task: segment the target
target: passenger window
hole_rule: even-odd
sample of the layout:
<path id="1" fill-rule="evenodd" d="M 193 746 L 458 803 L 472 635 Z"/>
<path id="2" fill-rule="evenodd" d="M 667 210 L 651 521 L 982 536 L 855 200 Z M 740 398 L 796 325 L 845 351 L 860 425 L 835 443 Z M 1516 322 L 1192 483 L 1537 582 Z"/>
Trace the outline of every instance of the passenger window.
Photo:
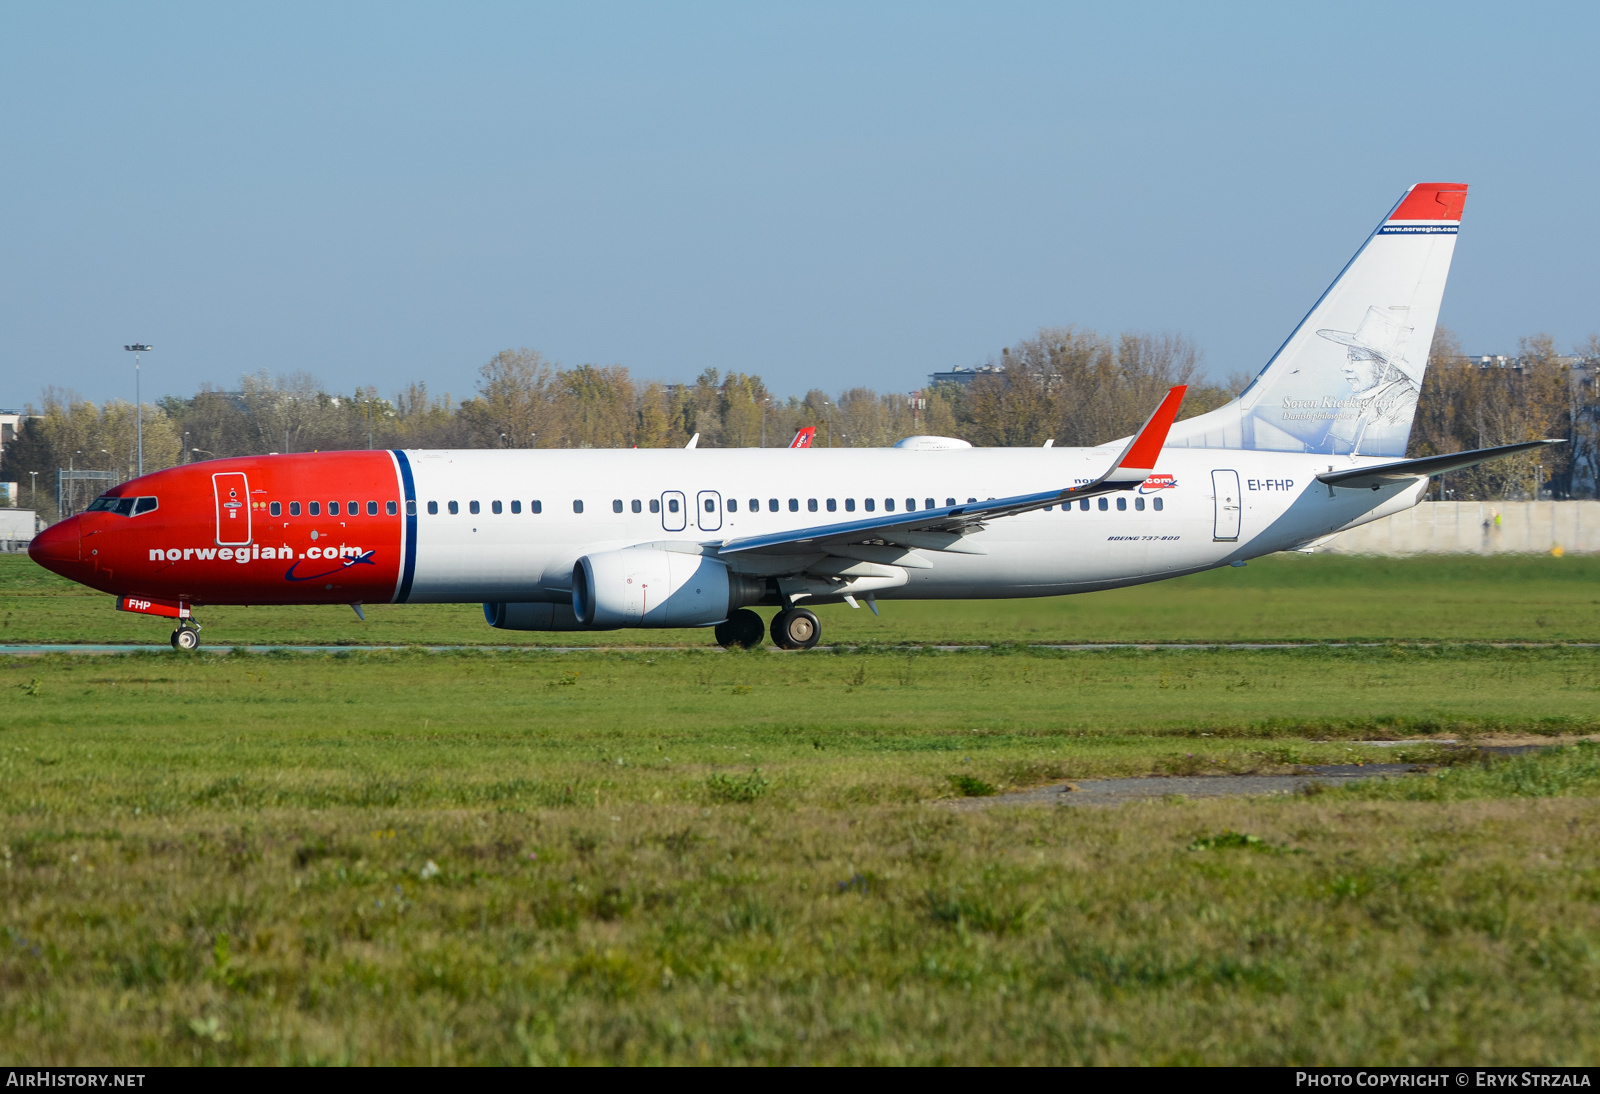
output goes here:
<path id="1" fill-rule="evenodd" d="M 638 514 L 642 512 L 642 502 L 638 499 L 633 499 L 630 506 L 631 512 Z"/>
<path id="2" fill-rule="evenodd" d="M 715 504 L 714 500 L 709 498 L 704 500 L 704 510 L 708 513 L 715 513 Z"/>
<path id="3" fill-rule="evenodd" d="M 893 512 L 895 509 L 895 500 L 892 498 L 885 498 L 885 512 Z"/>
<path id="4" fill-rule="evenodd" d="M 435 501 L 429 501 L 427 504 L 427 511 L 429 515 L 438 515 L 438 503 Z"/>
<path id="5" fill-rule="evenodd" d="M 542 500 L 532 500 L 530 503 L 530 514 L 542 514 Z"/>
<path id="6" fill-rule="evenodd" d="M 498 515 L 502 513 L 502 502 L 499 500 L 495 500 L 491 502 L 491 513 Z"/>
<path id="7" fill-rule="evenodd" d="M 299 502 L 295 501 L 290 503 L 289 510 L 291 516 L 299 516 L 301 513 L 301 506 Z"/>
<path id="8" fill-rule="evenodd" d="M 837 511 L 837 500 L 833 498 L 826 499 L 826 508 L 828 512 L 833 512 Z"/>
<path id="9" fill-rule="evenodd" d="M 660 512 L 660 504 L 659 499 L 652 498 L 649 502 L 649 510 L 652 514 L 656 514 Z"/>
<path id="10" fill-rule="evenodd" d="M 308 504 L 308 514 L 312 516 L 320 515 L 320 503 L 314 501 Z"/>
<path id="11" fill-rule="evenodd" d="M 936 499 L 932 498 L 926 498 L 924 506 L 925 509 L 932 509 L 936 507 Z"/>
<path id="12" fill-rule="evenodd" d="M 1162 511 L 1164 507 L 1164 500 L 1160 497 L 1153 498 L 1153 507 L 1155 511 Z"/>
<path id="13" fill-rule="evenodd" d="M 946 499 L 946 506 L 954 506 L 958 503 L 954 497 L 950 497 Z"/>
<path id="14" fill-rule="evenodd" d="M 367 504 L 367 514 L 370 516 L 374 516 L 378 515 L 378 505 L 376 501 L 369 501 Z M 391 509 L 393 503 L 390 503 Z"/>
<path id="15" fill-rule="evenodd" d="M 753 498 L 749 500 L 748 511 L 752 513 L 759 512 L 760 510 L 760 504 L 759 499 Z"/>
<path id="16" fill-rule="evenodd" d="M 270 515 L 276 517 L 281 515 L 281 502 L 274 501 L 270 503 L 269 509 Z"/>
<path id="17" fill-rule="evenodd" d="M 1090 499 L 1081 499 L 1078 504 L 1080 511 L 1088 511 L 1090 508 Z"/>
<path id="18" fill-rule="evenodd" d="M 480 511 L 480 506 L 478 501 L 474 500 L 469 502 L 469 513 L 472 515 L 477 515 Z"/>
<path id="19" fill-rule="evenodd" d="M 1127 511 L 1127 498 L 1119 496 L 1116 500 L 1116 506 L 1119 511 Z"/>
<path id="20" fill-rule="evenodd" d="M 871 512 L 875 511 L 875 499 L 871 498 L 866 498 L 864 501 L 864 508 L 866 512 Z"/>
<path id="21" fill-rule="evenodd" d="M 768 507 L 770 512 L 778 512 L 780 509 L 780 504 L 779 499 L 775 498 L 769 499 Z"/>
<path id="22" fill-rule="evenodd" d="M 727 501 L 727 511 L 730 513 L 736 513 L 738 510 L 738 502 L 736 498 L 730 498 Z"/>
<path id="23" fill-rule="evenodd" d="M 350 501 L 347 505 L 346 512 L 351 516 L 359 515 L 360 511 L 360 507 L 358 501 Z"/>
<path id="24" fill-rule="evenodd" d="M 573 505 L 573 511 L 575 514 L 579 514 L 583 513 L 583 502 L 580 500 L 574 500 Z"/>
<path id="25" fill-rule="evenodd" d="M 1098 509 L 1105 512 L 1109 508 L 1108 499 L 1104 497 L 1100 497 L 1098 500 Z"/>
<path id="26" fill-rule="evenodd" d="M 391 499 L 385 503 L 386 514 L 390 516 L 397 515 L 397 503 Z M 408 502 L 408 508 L 410 513 L 414 514 L 415 511 L 414 502 Z"/>
<path id="27" fill-rule="evenodd" d="M 818 512 L 818 502 L 816 498 L 812 498 L 807 500 L 807 508 L 809 512 Z"/>
<path id="28" fill-rule="evenodd" d="M 408 499 L 406 503 L 406 512 L 408 517 L 413 517 L 417 515 L 416 503 L 415 500 Z M 394 503 L 390 502 L 390 511 L 393 515 L 393 507 Z"/>
<path id="29" fill-rule="evenodd" d="M 976 503 L 977 499 L 974 497 L 970 497 L 966 500 L 968 504 Z"/>
<path id="30" fill-rule="evenodd" d="M 612 512 L 620 514 L 624 511 L 623 501 L 620 499 L 614 499 L 612 503 Z"/>
<path id="31" fill-rule="evenodd" d="M 677 499 L 673 498 L 668 500 L 668 509 L 669 513 L 675 513 L 679 512 L 679 503 Z"/>
<path id="32" fill-rule="evenodd" d="M 340 504 L 336 501 L 331 501 L 328 506 L 328 514 L 331 516 L 336 516 L 340 515 Z"/>
<path id="33" fill-rule="evenodd" d="M 513 514 L 520 514 L 522 510 L 522 504 L 520 500 L 515 500 L 515 499 L 510 502 L 510 512 Z"/>
<path id="34" fill-rule="evenodd" d="M 789 511 L 794 512 L 799 512 L 799 503 L 797 498 L 791 498 L 788 502 Z"/>
<path id="35" fill-rule="evenodd" d="M 914 498 L 907 498 L 905 507 L 907 512 L 911 512 L 916 510 L 916 502 Z"/>
<path id="36" fill-rule="evenodd" d="M 1142 512 L 1145 508 L 1145 499 L 1142 497 L 1135 497 L 1135 509 Z"/>
<path id="37" fill-rule="evenodd" d="M 854 512 L 856 507 L 855 499 L 851 498 L 846 498 L 845 503 L 845 512 Z"/>
<path id="38" fill-rule="evenodd" d="M 447 509 L 450 515 L 459 515 L 459 506 L 458 502 L 452 500 L 447 503 Z"/>

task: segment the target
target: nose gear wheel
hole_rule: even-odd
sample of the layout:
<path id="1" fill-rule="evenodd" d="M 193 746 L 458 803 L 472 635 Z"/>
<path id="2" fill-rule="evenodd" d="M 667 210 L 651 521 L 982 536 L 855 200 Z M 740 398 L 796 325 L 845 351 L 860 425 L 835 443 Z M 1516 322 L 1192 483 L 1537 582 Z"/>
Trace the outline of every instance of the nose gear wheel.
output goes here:
<path id="1" fill-rule="evenodd" d="M 196 650 L 200 645 L 199 631 L 201 626 L 186 619 L 171 636 L 171 644 L 175 650 L 188 651 Z"/>

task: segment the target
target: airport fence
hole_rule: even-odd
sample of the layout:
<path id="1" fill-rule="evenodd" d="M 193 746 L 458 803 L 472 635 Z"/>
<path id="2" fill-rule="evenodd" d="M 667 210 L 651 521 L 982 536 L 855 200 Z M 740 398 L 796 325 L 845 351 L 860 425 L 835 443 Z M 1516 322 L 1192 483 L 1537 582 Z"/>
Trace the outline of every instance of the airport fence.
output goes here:
<path id="1" fill-rule="evenodd" d="M 1455 554 L 1549 553 L 1600 554 L 1600 500 L 1562 501 L 1454 502 L 1423 502 L 1409 510 L 1339 534 L 1313 548 L 1316 552 L 1400 556 L 1428 553 Z"/>

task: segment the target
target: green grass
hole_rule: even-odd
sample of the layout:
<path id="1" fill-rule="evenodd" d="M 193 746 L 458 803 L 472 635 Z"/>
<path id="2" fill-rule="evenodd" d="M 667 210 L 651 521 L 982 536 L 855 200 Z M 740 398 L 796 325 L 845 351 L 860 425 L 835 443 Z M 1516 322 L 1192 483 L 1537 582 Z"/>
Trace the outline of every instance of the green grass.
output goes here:
<path id="1" fill-rule="evenodd" d="M 1289 771 L 1302 762 L 1453 761 L 1436 743 L 1377 748 L 1367 738 L 1600 731 L 1600 649 L 1452 646 L 1240 651 L 702 652 L 50 656 L 0 658 L 0 1063 L 589 1063 L 600 1062 L 1589 1063 L 1600 1048 L 1600 815 L 1594 746 L 1482 765 L 1471 756 L 1426 775 L 1305 796 L 1084 808 L 949 808 L 975 788 L 1014 789 L 1063 779 L 1191 771 Z"/>
<path id="2" fill-rule="evenodd" d="M 1600 557 L 1496 556 L 1439 556 L 1404 559 L 1277 555 L 1253 563 L 1145 586 L 1069 597 L 996 602 L 881 602 L 882 617 L 836 605 L 820 608 L 824 642 L 899 644 L 1138 642 L 1331 641 L 1335 640 L 1510 641 L 1600 641 Z M 207 642 L 261 644 L 710 645 L 707 630 L 541 633 L 497 631 L 487 626 L 477 605 L 372 606 L 362 624 L 348 607 L 206 608 L 199 613 Z M 165 643 L 171 623 L 112 610 L 112 599 L 53 576 L 22 556 L 0 556 L 0 643 Z"/>

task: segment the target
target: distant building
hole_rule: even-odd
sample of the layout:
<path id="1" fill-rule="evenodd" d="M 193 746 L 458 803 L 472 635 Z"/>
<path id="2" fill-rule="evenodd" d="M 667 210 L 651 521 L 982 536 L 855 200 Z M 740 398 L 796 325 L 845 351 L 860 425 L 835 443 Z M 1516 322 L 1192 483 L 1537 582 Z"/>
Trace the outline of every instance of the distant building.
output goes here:
<path id="1" fill-rule="evenodd" d="M 1003 366 L 986 364 L 969 369 L 958 366 L 948 371 L 931 373 L 929 377 L 930 387 L 942 383 L 954 383 L 964 387 L 980 376 L 1000 374 L 1004 372 Z"/>
<path id="2" fill-rule="evenodd" d="M 24 418 L 29 417 L 26 413 L 20 411 L 0 409 L 0 455 L 3 455 L 4 449 L 15 437 Z"/>

